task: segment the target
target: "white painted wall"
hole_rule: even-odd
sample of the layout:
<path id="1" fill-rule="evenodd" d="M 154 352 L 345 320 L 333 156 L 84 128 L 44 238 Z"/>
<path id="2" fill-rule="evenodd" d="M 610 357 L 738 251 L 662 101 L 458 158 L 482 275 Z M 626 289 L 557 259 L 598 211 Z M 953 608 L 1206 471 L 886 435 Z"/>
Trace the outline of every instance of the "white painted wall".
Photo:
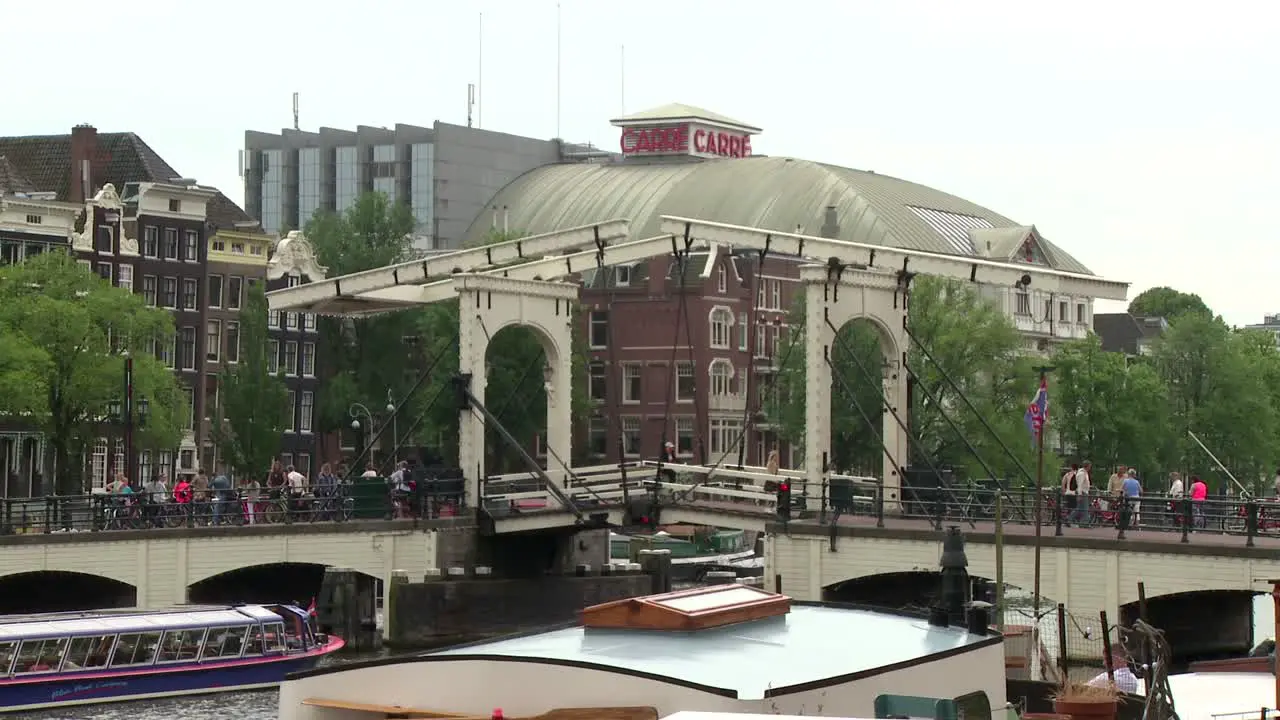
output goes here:
<path id="1" fill-rule="evenodd" d="M 389 582 L 391 570 L 405 570 L 411 578 L 421 578 L 429 567 L 438 567 L 438 531 L 394 531 L 372 532 L 290 533 L 286 530 L 278 534 L 180 538 L 149 537 L 144 539 L 112 540 L 87 536 L 85 542 L 15 544 L 0 550 L 0 576 L 45 570 L 84 573 L 108 578 L 136 586 L 139 608 L 157 608 L 185 602 L 188 586 L 223 572 L 256 565 L 291 562 L 350 568 Z"/>
<path id="2" fill-rule="evenodd" d="M 1041 550 L 1041 595 L 1064 604 L 1076 617 L 1095 617 L 1104 609 L 1112 619 L 1119 619 L 1119 606 L 1137 600 L 1137 582 L 1143 580 L 1148 598 L 1179 592 L 1220 589 L 1266 590 L 1254 579 L 1280 577 L 1280 558 L 1246 558 L 1206 545 L 1200 555 L 1146 551 L 1150 544 L 1137 549 L 1094 549 L 1075 547 L 1051 547 Z M 937 570 L 942 541 L 839 536 L 835 553 L 830 551 L 829 537 L 812 535 L 770 535 L 766 537 L 766 579 L 781 573 L 784 593 L 799 600 L 821 600 L 823 588 L 849 579 L 882 573 Z M 1004 578 L 1006 583 L 1031 592 L 1034 581 L 1034 555 L 1032 546 L 1006 545 L 1004 549 Z M 966 545 L 969 574 L 995 578 L 995 545 L 968 539 Z"/>

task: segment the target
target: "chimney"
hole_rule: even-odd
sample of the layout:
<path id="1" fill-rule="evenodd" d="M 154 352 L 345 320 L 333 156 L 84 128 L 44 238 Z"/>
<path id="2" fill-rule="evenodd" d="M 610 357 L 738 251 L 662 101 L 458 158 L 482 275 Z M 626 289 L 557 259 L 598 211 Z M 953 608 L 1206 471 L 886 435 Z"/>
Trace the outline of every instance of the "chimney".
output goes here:
<path id="1" fill-rule="evenodd" d="M 838 237 L 840 230 L 840 226 L 837 214 L 837 209 L 835 205 L 828 205 L 825 211 L 824 222 L 820 230 L 821 236 L 825 238 L 834 239 Z"/>
<path id="2" fill-rule="evenodd" d="M 97 129 L 88 123 L 73 127 L 71 137 L 68 202 L 80 204 L 93 196 L 94 192 L 93 162 L 98 154 Z"/>

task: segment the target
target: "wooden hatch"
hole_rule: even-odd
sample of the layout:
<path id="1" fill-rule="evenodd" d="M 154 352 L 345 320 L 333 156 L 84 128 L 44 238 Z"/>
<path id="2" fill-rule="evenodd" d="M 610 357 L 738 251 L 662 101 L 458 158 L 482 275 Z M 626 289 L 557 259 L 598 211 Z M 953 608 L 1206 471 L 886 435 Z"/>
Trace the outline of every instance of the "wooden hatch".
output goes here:
<path id="1" fill-rule="evenodd" d="M 588 607 L 582 611 L 583 625 L 587 628 L 602 629 L 633 629 L 679 631 L 693 631 L 784 615 L 790 611 L 790 597 L 742 585 L 722 585 L 627 599 Z"/>

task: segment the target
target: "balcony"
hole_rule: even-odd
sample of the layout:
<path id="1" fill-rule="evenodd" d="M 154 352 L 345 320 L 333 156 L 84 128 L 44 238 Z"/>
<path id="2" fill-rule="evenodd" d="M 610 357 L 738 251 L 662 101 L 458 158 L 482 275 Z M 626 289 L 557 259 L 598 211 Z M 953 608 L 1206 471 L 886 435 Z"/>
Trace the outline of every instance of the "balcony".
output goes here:
<path id="1" fill-rule="evenodd" d="M 708 393 L 708 409 L 713 412 L 722 412 L 726 411 L 741 412 L 745 411 L 747 404 L 747 398 L 745 393 L 721 395 Z"/>

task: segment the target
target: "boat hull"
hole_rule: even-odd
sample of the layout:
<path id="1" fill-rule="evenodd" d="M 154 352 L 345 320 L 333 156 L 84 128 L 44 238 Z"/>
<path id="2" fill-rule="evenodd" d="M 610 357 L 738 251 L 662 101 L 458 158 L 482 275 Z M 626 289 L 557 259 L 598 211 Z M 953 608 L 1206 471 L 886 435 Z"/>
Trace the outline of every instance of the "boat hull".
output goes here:
<path id="1" fill-rule="evenodd" d="M 64 674 L 21 682 L 0 681 L 0 714 L 70 706 L 268 688 L 278 686 L 288 674 L 314 668 L 320 659 L 342 647 L 342 641 L 334 640 L 325 646 L 309 653 L 291 656 L 236 661 L 189 666 L 155 667 L 132 672 L 99 672 Z"/>

